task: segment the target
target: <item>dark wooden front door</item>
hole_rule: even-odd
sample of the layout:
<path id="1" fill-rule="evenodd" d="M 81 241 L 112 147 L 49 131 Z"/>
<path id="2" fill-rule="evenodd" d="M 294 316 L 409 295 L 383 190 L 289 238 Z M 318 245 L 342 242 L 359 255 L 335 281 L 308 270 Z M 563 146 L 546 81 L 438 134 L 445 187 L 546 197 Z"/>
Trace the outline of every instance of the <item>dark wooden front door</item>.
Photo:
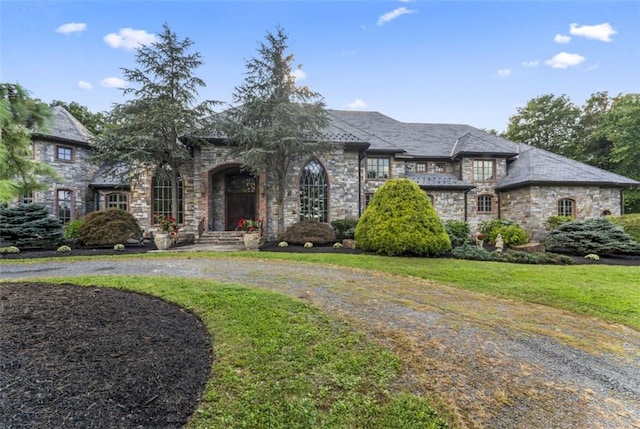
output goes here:
<path id="1" fill-rule="evenodd" d="M 252 219 L 256 219 L 256 179 L 248 173 L 239 172 L 237 173 L 230 173 L 226 175 L 226 230 L 235 230 L 238 222 L 241 218 Z"/>

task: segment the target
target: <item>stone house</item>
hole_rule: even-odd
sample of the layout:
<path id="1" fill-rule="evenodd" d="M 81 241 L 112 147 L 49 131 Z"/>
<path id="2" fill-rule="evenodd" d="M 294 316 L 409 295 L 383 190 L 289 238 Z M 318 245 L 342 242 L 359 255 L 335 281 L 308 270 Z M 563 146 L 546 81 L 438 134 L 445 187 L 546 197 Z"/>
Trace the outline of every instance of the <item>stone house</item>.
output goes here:
<path id="1" fill-rule="evenodd" d="M 403 123 L 377 112 L 328 110 L 330 123 L 323 133 L 323 138 L 336 144 L 332 152 L 296 161 L 285 200 L 285 227 L 307 217 L 324 222 L 347 218 L 358 218 L 377 189 L 389 178 L 407 178 L 416 182 L 427 194 L 442 220 L 465 220 L 474 231 L 482 220 L 497 218 L 511 219 L 522 225 L 535 240 L 545 235 L 544 223 L 549 216 L 564 215 L 585 218 L 622 214 L 624 189 L 640 186 L 639 182 L 527 145 L 515 143 L 467 125 L 445 124 Z M 146 230 L 154 231 L 154 216 L 171 213 L 171 186 L 151 173 L 142 181 L 132 186 L 120 185 L 103 175 L 100 169 L 86 161 L 91 150 L 86 129 L 61 108 L 55 108 L 56 123 L 48 134 L 33 136 L 37 156 L 64 172 L 65 182 L 52 184 L 50 191 L 34 196 L 34 201 L 48 204 L 52 214 L 66 220 L 77 218 L 90 211 L 113 207 L 130 210 Z M 242 170 L 241 160 L 231 157 L 223 139 L 211 138 L 208 144 L 193 147 L 193 160 L 180 169 L 179 220 L 183 230 L 200 236 L 207 231 L 234 230 L 240 218 L 263 219 L 267 239 L 275 238 L 277 227 L 276 208 L 273 190 L 263 174 L 256 178 Z"/>

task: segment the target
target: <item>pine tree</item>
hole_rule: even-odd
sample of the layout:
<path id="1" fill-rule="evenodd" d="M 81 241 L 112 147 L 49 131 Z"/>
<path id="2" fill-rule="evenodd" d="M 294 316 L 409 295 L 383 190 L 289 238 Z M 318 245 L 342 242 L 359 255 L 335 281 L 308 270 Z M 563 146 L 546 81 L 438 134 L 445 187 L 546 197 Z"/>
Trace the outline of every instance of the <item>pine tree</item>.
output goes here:
<path id="1" fill-rule="evenodd" d="M 268 31 L 265 42 L 260 43 L 257 57 L 246 61 L 246 76 L 243 84 L 235 88 L 233 101 L 236 106 L 226 112 L 225 133 L 230 141 L 233 153 L 241 157 L 245 167 L 255 174 L 266 173 L 267 179 L 273 186 L 277 208 L 278 226 L 278 235 L 284 232 L 284 207 L 285 193 L 293 163 L 307 157 L 328 151 L 334 146 L 319 139 L 320 131 L 328 122 L 324 101 L 321 95 L 304 86 L 296 86 L 295 78 L 292 71 L 293 54 L 286 54 L 288 36 L 281 27 L 277 27 L 275 34 Z"/>
<path id="2" fill-rule="evenodd" d="M 140 68 L 122 69 L 127 81 L 133 85 L 123 89 L 124 95 L 132 96 L 132 100 L 114 106 L 107 119 L 107 124 L 103 132 L 96 140 L 94 146 L 96 151 L 95 160 L 108 166 L 108 171 L 113 175 L 119 175 L 123 181 L 136 180 L 153 170 L 162 179 L 169 179 L 172 185 L 172 215 L 178 219 L 178 184 L 179 172 L 186 162 L 192 159 L 192 151 L 189 144 L 196 144 L 211 134 L 215 106 L 218 102 L 210 100 L 197 103 L 198 89 L 207 86 L 202 79 L 194 75 L 194 71 L 203 64 L 200 52 L 189 53 L 193 42 L 188 38 L 180 40 L 165 23 L 157 41 L 148 46 L 137 48 L 136 61 Z"/>

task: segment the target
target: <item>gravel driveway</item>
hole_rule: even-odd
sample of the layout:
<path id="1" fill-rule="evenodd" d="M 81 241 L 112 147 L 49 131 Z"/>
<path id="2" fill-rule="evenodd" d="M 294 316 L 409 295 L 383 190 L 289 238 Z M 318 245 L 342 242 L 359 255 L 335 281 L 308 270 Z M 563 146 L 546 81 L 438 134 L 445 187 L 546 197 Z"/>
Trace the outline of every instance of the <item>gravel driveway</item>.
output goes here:
<path id="1" fill-rule="evenodd" d="M 332 315 L 346 320 L 370 336 L 395 350 L 404 360 L 406 371 L 401 382 L 411 384 L 416 392 L 426 392 L 446 404 L 460 426 L 490 428 L 640 428 L 640 333 L 629 328 L 547 307 L 495 298 L 422 280 L 368 271 L 300 263 L 252 259 L 250 264 L 239 264 L 235 258 L 193 258 L 187 259 L 101 260 L 18 264 L 0 263 L 0 280 L 29 280 L 50 276 L 105 275 L 144 275 L 206 278 L 266 288 L 304 300 Z"/>

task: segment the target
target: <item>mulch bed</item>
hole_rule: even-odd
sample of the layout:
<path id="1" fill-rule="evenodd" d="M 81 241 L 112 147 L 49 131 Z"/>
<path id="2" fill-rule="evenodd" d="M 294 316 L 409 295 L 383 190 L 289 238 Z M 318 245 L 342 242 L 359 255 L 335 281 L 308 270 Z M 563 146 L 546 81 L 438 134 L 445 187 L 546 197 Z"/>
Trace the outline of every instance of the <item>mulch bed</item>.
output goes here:
<path id="1" fill-rule="evenodd" d="M 210 336 L 200 319 L 193 314 L 165 301 L 145 295 L 109 289 L 38 283 L 0 283 L 0 424 L 3 428 L 182 428 L 196 405 L 208 379 L 212 360 Z"/>

